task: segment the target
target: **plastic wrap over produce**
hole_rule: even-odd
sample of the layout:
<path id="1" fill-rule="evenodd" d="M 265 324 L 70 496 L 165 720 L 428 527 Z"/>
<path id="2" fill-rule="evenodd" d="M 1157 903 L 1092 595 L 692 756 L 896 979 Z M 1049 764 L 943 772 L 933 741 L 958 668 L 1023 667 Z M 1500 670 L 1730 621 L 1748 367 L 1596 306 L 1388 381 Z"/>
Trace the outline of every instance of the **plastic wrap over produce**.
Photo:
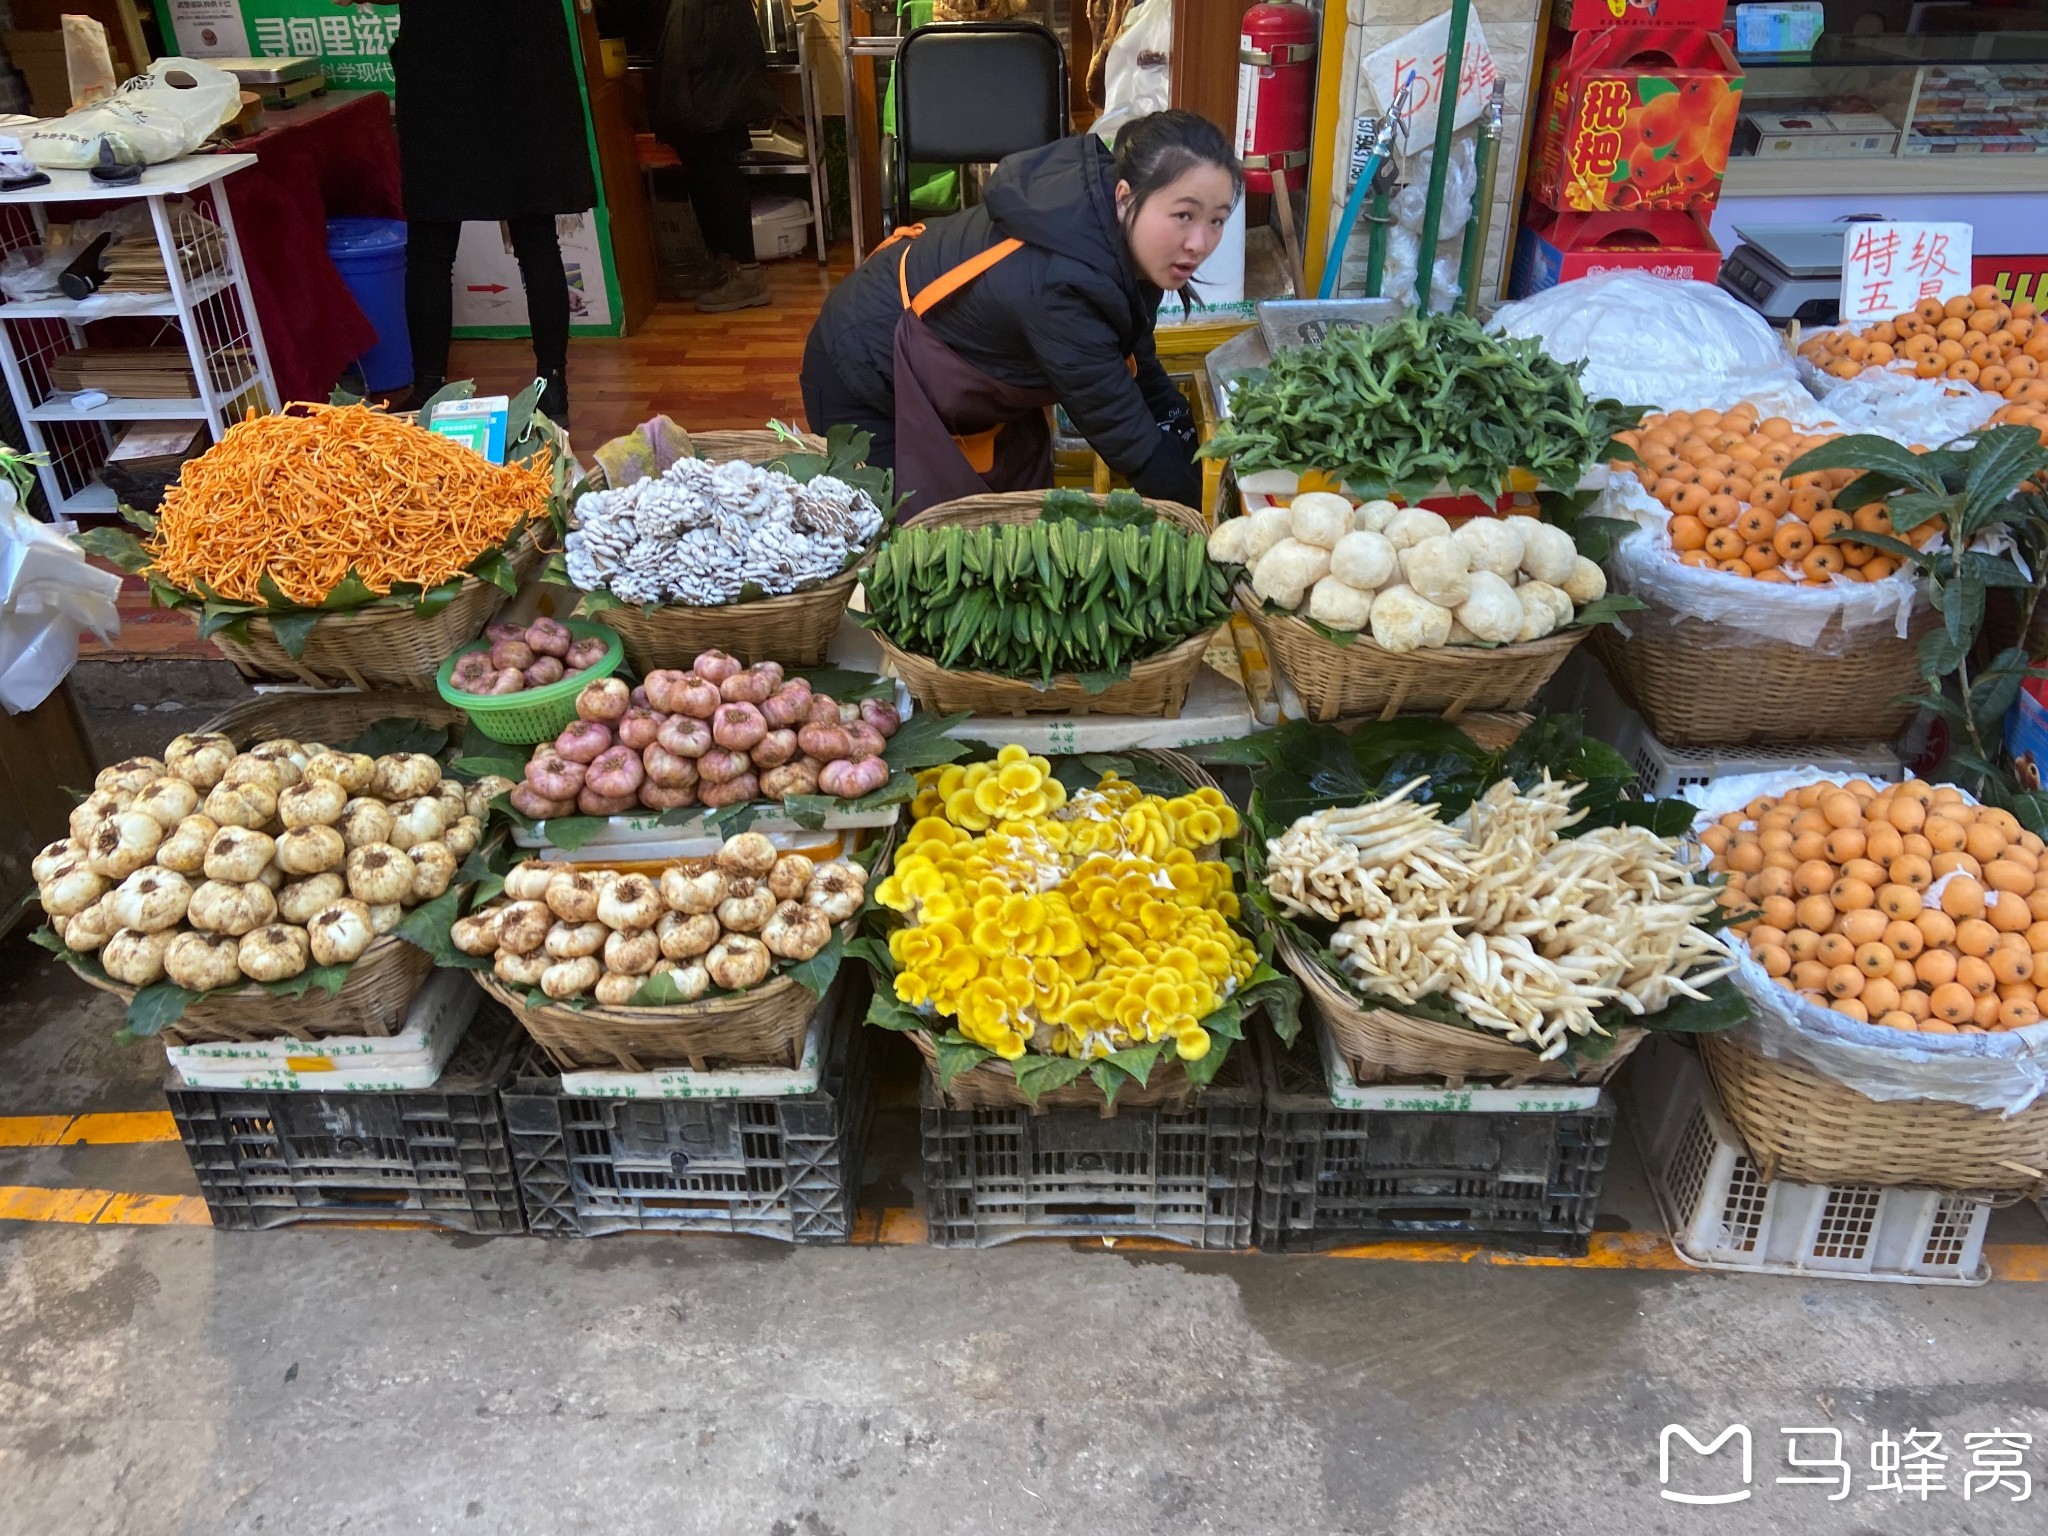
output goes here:
<path id="1" fill-rule="evenodd" d="M 1589 397 L 1606 397 L 1667 410 L 1726 409 L 1747 400 L 1764 413 L 1795 417 L 1814 404 L 1780 339 L 1762 317 L 1713 284 L 1654 277 L 1640 272 L 1612 271 L 1566 282 L 1499 308 L 1492 327 L 1512 335 L 1537 338 L 1557 360 L 1586 362 L 1581 384 Z"/>
<path id="2" fill-rule="evenodd" d="M 1905 638 L 1917 599 L 1917 575 L 1910 566 L 1877 582 L 1861 583 L 1837 580 L 1826 588 L 1758 582 L 1710 569 L 1686 566 L 1673 557 L 1666 528 L 1671 514 L 1644 489 L 1634 473 L 1612 473 L 1591 515 L 1635 521 L 1646 531 L 1624 537 L 1617 543 L 1608 563 L 1613 589 L 1640 597 L 1673 616 L 1710 622 L 1731 631 L 1726 643 L 1733 648 L 1745 645 L 1744 635 L 1755 635 L 1757 642 L 1792 643 L 1829 657 L 1844 655 L 1880 631 Z M 1639 614 L 1623 622 L 1636 624 L 1650 618 Z"/>
<path id="3" fill-rule="evenodd" d="M 1835 379 L 1803 359 L 1796 360 L 1801 377 L 1821 398 L 1813 410 L 1819 419 L 1847 431 L 1875 433 L 1905 445 L 1939 445 L 1982 427 L 2005 402 L 2001 397 L 1967 387 L 1960 390 L 1945 380 L 1923 379 L 1899 373 L 1871 370 L 1852 380 Z"/>
<path id="4" fill-rule="evenodd" d="M 1793 1062 L 1877 1101 L 1937 1100 L 2010 1116 L 2029 1108 L 2048 1088 L 2048 1021 L 2017 1030 L 1981 1034 L 1925 1035 L 1858 1021 L 1806 1002 L 1768 976 L 1736 934 L 1727 934 L 1738 960 L 1733 979 L 1753 1007 L 1751 1021 L 1737 1027 L 1742 1039 L 1768 1058 Z M 1680 792 L 1701 810 L 1698 827 L 1761 796 L 1782 795 L 1830 775 L 1817 767 L 1725 778 Z"/>

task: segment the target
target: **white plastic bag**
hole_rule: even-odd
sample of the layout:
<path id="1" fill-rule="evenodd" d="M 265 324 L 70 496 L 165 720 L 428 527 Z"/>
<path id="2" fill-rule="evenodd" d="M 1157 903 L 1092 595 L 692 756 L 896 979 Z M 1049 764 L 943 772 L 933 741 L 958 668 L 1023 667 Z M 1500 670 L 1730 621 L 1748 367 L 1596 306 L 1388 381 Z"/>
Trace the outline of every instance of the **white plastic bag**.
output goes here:
<path id="1" fill-rule="evenodd" d="M 122 578 L 88 564 L 82 551 L 57 528 L 38 521 L 19 508 L 13 484 L 0 480 L 0 706 L 12 714 L 35 708 L 61 683 L 75 662 L 79 637 L 88 630 L 110 641 L 120 628 L 116 601 Z"/>
<path id="2" fill-rule="evenodd" d="M 1806 1002 L 1771 979 L 1749 955 L 1738 935 L 1726 934 L 1739 958 L 1733 979 L 1753 1008 L 1751 1021 L 1737 1027 L 1738 1037 L 1769 1059 L 1791 1061 L 1877 1101 L 1924 1099 L 1951 1102 L 2008 1116 L 2027 1110 L 2048 1088 L 2048 1023 L 1986 1034 L 1931 1035 L 1864 1023 Z M 1760 796 L 1781 794 L 1828 775 L 1811 768 L 1727 778 L 1681 791 L 1700 809 L 1699 828 Z"/>
<path id="3" fill-rule="evenodd" d="M 1492 321 L 1495 330 L 1540 340 L 1548 354 L 1562 362 L 1585 361 L 1582 383 L 1587 394 L 1671 410 L 1726 409 L 1747 400 L 1764 413 L 1794 417 L 1813 402 L 1779 337 L 1761 316 L 1715 285 L 1615 270 L 1567 282 L 1501 307 Z"/>
<path id="4" fill-rule="evenodd" d="M 1721 571 L 1683 565 L 1672 555 L 1667 528 L 1670 512 L 1649 495 L 1633 472 L 1613 472 L 1592 510 L 1593 515 L 1635 521 L 1645 530 L 1619 539 L 1608 562 L 1613 590 L 1643 598 L 1662 614 L 1718 625 L 1730 648 L 1764 642 L 1797 644 L 1825 657 L 1843 656 L 1873 638 L 1906 637 L 1918 598 L 1918 574 L 1910 565 L 1876 582 L 1835 581 L 1825 587 L 1767 583 Z M 1624 615 L 1623 625 L 1649 621 L 1648 615 Z M 1729 658 L 1713 658 L 1702 665 L 1735 665 Z"/>
<path id="5" fill-rule="evenodd" d="M 1172 38 L 1172 0 L 1142 0 L 1127 14 L 1125 26 L 1108 49 L 1104 75 L 1104 111 L 1093 127 L 1104 142 L 1113 144 L 1116 132 L 1127 122 L 1170 107 L 1170 61 Z"/>
<path id="6" fill-rule="evenodd" d="M 29 127 L 20 134 L 25 153 L 41 169 L 89 169 L 99 163 L 101 139 L 110 137 L 145 165 L 166 162 L 195 150 L 239 109 L 240 87 L 236 77 L 204 61 L 173 57 L 156 60 L 147 73 L 128 80 L 111 99 Z"/>
<path id="7" fill-rule="evenodd" d="M 1431 312 L 1444 313 L 1453 308 L 1463 293 L 1458 282 L 1464 232 L 1472 216 L 1472 201 L 1477 184 L 1475 139 L 1469 131 L 1454 139 L 1440 214 L 1439 241 L 1431 272 Z M 1413 178 L 1388 200 L 1393 222 L 1389 225 L 1381 291 L 1382 295 L 1413 307 L 1420 254 L 1420 234 L 1434 152 L 1432 148 L 1423 150 L 1410 161 Z M 1369 263 L 1368 220 L 1362 213 L 1343 257 L 1339 292 L 1347 297 L 1364 295 Z"/>

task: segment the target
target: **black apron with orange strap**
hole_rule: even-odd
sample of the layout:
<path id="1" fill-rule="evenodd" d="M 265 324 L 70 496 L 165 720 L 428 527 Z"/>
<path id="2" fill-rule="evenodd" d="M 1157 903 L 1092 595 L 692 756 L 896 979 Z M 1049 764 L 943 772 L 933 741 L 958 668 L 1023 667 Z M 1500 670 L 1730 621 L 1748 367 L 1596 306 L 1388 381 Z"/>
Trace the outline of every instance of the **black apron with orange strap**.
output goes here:
<path id="1" fill-rule="evenodd" d="M 885 244 L 900 242 L 899 287 L 904 308 L 894 334 L 895 483 L 911 511 L 986 492 L 1049 488 L 1053 483 L 1051 437 L 1045 409 L 1058 401 L 1054 392 L 999 381 L 968 362 L 938 337 L 925 318 L 931 309 L 1024 246 L 1022 240 L 1006 239 L 946 272 L 912 296 L 908 289 L 907 264 L 910 242 L 923 230 L 921 225 L 898 230 Z"/>

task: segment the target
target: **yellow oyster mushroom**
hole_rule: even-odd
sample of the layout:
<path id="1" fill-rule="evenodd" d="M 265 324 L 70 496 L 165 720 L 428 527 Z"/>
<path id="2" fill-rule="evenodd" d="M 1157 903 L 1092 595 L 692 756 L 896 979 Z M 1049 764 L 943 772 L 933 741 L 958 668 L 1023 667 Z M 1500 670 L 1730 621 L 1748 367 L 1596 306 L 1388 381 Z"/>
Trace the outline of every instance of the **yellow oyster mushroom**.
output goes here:
<path id="1" fill-rule="evenodd" d="M 1193 981 L 1203 973 L 1200 961 L 1191 949 L 1177 945 L 1166 948 L 1161 957 L 1162 965 L 1174 972 L 1184 981 Z"/>
<path id="2" fill-rule="evenodd" d="M 903 968 L 898 970 L 894 980 L 894 991 L 899 1000 L 913 1008 L 922 1006 L 933 1001 L 929 979 L 922 971 L 912 968 Z"/>
<path id="3" fill-rule="evenodd" d="M 1176 1054 L 1181 1061 L 1192 1062 L 1205 1058 L 1211 1048 L 1211 1036 L 1199 1024 L 1193 1024 L 1177 1033 L 1176 1040 Z"/>

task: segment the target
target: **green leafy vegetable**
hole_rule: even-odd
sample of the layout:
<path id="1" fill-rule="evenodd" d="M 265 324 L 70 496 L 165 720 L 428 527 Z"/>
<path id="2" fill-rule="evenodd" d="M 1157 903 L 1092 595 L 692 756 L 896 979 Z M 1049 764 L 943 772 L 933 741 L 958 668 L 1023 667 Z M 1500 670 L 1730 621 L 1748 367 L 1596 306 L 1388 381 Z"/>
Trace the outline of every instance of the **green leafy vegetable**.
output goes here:
<path id="1" fill-rule="evenodd" d="M 1588 402 L 1578 381 L 1584 365 L 1558 363 L 1536 341 L 1488 332 L 1473 318 L 1456 314 L 1407 317 L 1371 328 L 1335 328 L 1318 344 L 1282 352 L 1265 370 L 1248 375 L 1231 397 L 1230 418 L 1202 451 L 1205 457 L 1229 459 L 1240 470 L 1320 470 L 1337 476 L 1357 494 L 1411 499 L 1447 483 L 1452 490 L 1498 495 L 1515 469 L 1526 470 L 1550 487 L 1573 488 L 1588 468 L 1605 457 L 1614 434 L 1640 422 L 1642 410 L 1607 400 Z"/>

